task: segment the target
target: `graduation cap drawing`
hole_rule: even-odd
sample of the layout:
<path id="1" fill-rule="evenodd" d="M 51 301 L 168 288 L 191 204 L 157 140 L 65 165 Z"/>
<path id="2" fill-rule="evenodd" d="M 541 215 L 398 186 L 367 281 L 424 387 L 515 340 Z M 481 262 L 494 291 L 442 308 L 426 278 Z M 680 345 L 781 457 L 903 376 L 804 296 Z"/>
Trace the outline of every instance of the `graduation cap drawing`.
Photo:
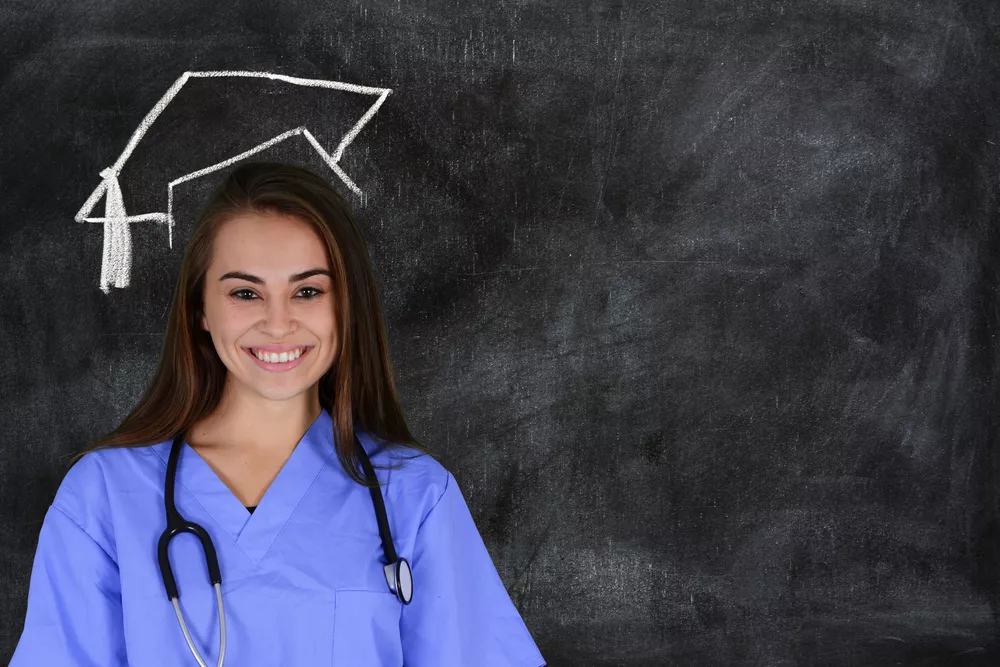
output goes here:
<path id="1" fill-rule="evenodd" d="M 101 180 L 74 218 L 78 222 L 104 223 L 103 257 L 99 287 L 107 294 L 111 287 L 129 287 L 132 261 L 131 223 L 166 223 L 168 230 L 168 244 L 172 249 L 174 197 L 176 186 L 219 170 L 294 137 L 302 137 L 352 192 L 361 197 L 362 191 L 338 165 L 345 150 L 382 105 L 392 89 L 355 85 L 337 81 L 299 78 L 263 72 L 237 71 L 186 72 L 182 74 L 147 114 L 114 164 L 100 172 Z M 105 200 L 104 216 L 91 216 L 102 196 Z M 331 90 L 357 94 L 333 96 Z M 151 207 L 166 210 L 132 212 Z"/>

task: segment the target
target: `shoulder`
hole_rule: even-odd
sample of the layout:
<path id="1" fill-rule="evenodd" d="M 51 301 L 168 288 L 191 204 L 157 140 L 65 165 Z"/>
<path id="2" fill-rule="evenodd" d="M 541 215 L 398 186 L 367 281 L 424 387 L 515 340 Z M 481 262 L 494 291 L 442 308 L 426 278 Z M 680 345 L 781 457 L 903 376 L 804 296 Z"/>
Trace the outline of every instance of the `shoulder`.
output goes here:
<path id="1" fill-rule="evenodd" d="M 65 515 L 114 556 L 113 506 L 123 483 L 136 479 L 137 467 L 143 466 L 151 455 L 148 447 L 130 448 L 126 447 L 105 449 L 89 451 L 73 462 L 60 483 L 52 503 L 52 508 Z"/>
<path id="2" fill-rule="evenodd" d="M 91 514 L 104 508 L 107 498 L 106 464 L 107 452 L 102 450 L 88 452 L 71 464 L 58 487 L 53 503 L 57 508 L 79 521 L 82 515 Z"/>
<path id="3" fill-rule="evenodd" d="M 89 451 L 74 462 L 64 476 L 55 496 L 54 503 L 60 505 L 60 509 L 68 510 L 94 508 L 103 501 L 106 502 L 115 489 L 141 473 L 142 469 L 155 465 L 154 446 L 138 446 L 134 447 L 114 447 Z"/>
<path id="4" fill-rule="evenodd" d="M 367 433 L 360 432 L 358 435 L 370 456 L 380 478 L 385 480 L 387 492 L 413 506 L 422 507 L 428 510 L 437 503 L 448 489 L 456 487 L 456 482 L 450 471 L 434 456 L 413 449 L 401 443 L 385 443 L 374 438 Z"/>

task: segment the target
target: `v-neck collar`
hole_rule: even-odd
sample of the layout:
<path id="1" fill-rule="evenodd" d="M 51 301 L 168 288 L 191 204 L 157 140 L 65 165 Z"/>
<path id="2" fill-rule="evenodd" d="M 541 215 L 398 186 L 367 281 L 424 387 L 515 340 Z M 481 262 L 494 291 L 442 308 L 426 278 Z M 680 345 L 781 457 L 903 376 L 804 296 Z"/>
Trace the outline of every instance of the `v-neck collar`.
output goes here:
<path id="1" fill-rule="evenodd" d="M 298 443 L 266 491 L 252 514 L 231 491 L 202 457 L 185 441 L 179 456 L 177 472 L 177 486 L 191 494 L 223 531 L 245 554 L 255 569 L 266 554 L 304 496 L 328 461 L 336 455 L 333 443 L 333 421 L 325 408 L 320 413 Z M 166 468 L 166 462 L 173 439 L 152 448 Z"/>

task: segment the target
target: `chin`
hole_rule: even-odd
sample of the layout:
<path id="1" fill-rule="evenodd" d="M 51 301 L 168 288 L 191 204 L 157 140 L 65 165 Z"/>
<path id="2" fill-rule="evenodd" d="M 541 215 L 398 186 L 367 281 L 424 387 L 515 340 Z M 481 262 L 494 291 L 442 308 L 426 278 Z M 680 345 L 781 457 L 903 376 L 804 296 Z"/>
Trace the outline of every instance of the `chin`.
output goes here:
<path id="1" fill-rule="evenodd" d="M 273 390 L 269 391 L 265 390 L 258 390 L 258 394 L 262 397 L 268 400 L 281 402 L 291 400 L 299 396 L 307 394 L 311 387 L 304 387 L 293 390 L 279 391 L 281 390 Z"/>

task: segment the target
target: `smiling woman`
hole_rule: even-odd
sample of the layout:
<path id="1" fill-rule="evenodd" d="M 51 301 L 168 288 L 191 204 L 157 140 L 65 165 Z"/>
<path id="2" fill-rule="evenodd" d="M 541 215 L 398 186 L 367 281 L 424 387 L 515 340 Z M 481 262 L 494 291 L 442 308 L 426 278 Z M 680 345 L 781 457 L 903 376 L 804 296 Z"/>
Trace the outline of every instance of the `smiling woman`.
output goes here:
<path id="1" fill-rule="evenodd" d="M 238 212 L 224 217 L 215 232 L 214 247 L 203 288 L 201 329 L 210 333 L 214 349 L 229 371 L 227 385 L 229 393 L 237 389 L 269 399 L 256 408 L 265 411 L 315 386 L 317 391 L 321 380 L 337 359 L 338 338 L 334 285 L 342 285 L 357 277 L 345 276 L 335 279 L 322 233 L 315 224 L 290 213 L 272 210 Z M 217 427 L 225 426 L 225 434 L 235 435 L 230 425 L 210 422 L 195 425 L 196 438 L 215 444 L 224 438 Z M 289 419 L 287 407 L 281 407 L 268 423 L 244 434 L 240 441 L 259 440 L 274 422 Z M 413 439 L 401 433 L 405 441 Z M 289 352 L 296 358 L 289 362 Z"/>
<path id="2" fill-rule="evenodd" d="M 296 665 L 541 667 L 543 659 L 499 577 L 455 479 L 409 432 L 396 393 L 378 292 L 364 239 L 346 204 L 324 180 L 306 169 L 275 163 L 242 164 L 217 188 L 191 233 L 173 298 L 159 366 L 146 392 L 116 430 L 84 451 L 62 482 L 42 526 L 32 572 L 24 628 L 11 665 L 115 665 L 180 664 Z"/>

